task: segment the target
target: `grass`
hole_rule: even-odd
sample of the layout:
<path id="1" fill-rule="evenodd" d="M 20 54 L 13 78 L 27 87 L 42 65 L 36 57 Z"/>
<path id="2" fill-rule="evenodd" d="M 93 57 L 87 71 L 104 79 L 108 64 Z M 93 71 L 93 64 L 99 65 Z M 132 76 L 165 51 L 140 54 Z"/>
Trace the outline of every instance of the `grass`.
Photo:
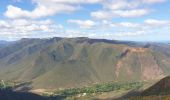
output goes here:
<path id="1" fill-rule="evenodd" d="M 62 90 L 58 90 L 56 91 L 51 95 L 44 94 L 44 96 L 57 97 L 70 97 L 80 95 L 90 95 L 95 94 L 108 92 L 121 90 L 125 90 L 138 89 L 143 86 L 144 83 L 142 82 L 136 82 L 126 83 L 122 83 L 108 82 L 110 83 L 96 84 L 94 85 L 89 87 L 77 88 L 71 88 Z"/>

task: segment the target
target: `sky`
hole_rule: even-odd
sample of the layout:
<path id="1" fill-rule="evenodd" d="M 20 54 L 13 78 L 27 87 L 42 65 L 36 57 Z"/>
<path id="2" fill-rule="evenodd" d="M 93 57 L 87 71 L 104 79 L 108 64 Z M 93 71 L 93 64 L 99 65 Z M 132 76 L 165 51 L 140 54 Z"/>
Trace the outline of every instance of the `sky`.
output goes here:
<path id="1" fill-rule="evenodd" d="M 170 41 L 170 0 L 0 0 L 0 40 L 10 40 L 8 41 L 17 40 L 23 38 L 40 38 L 63 37 L 84 37 L 104 39 L 118 40 L 141 41 Z"/>

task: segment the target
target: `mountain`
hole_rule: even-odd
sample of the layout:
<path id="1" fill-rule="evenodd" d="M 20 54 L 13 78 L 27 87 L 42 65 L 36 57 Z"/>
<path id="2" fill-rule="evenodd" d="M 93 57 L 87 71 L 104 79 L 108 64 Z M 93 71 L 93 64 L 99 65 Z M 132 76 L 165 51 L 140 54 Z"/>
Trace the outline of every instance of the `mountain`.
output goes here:
<path id="1" fill-rule="evenodd" d="M 150 87 L 150 88 L 145 90 L 142 94 L 142 95 L 146 95 L 144 96 L 149 95 L 158 95 L 156 96 L 161 95 L 170 95 L 170 76 L 169 76 L 167 77 L 166 77 L 162 79 L 154 85 Z"/>
<path id="2" fill-rule="evenodd" d="M 22 82 L 31 82 L 27 85 L 32 89 L 52 89 L 74 87 L 79 87 L 86 86 L 90 84 L 100 83 L 113 81 L 120 82 L 146 81 L 150 81 L 160 79 L 165 76 L 170 75 L 170 57 L 168 53 L 170 54 L 166 48 L 170 48 L 168 44 L 161 45 L 152 43 L 140 43 L 125 41 L 120 41 L 100 39 L 91 39 L 83 37 L 77 38 L 57 38 L 43 39 L 31 39 L 25 38 L 14 42 L 0 49 L 0 79 L 7 80 Z"/>
<path id="3" fill-rule="evenodd" d="M 0 48 L 1 48 L 8 45 L 10 42 L 6 41 L 4 41 L 0 40 Z"/>
<path id="4" fill-rule="evenodd" d="M 170 76 L 168 76 L 164 78 L 157 82 L 153 85 L 147 89 L 144 90 L 140 92 L 138 92 L 138 94 L 133 93 L 133 92 L 131 93 L 132 95 L 127 94 L 119 99 L 116 100 L 170 100 Z"/>

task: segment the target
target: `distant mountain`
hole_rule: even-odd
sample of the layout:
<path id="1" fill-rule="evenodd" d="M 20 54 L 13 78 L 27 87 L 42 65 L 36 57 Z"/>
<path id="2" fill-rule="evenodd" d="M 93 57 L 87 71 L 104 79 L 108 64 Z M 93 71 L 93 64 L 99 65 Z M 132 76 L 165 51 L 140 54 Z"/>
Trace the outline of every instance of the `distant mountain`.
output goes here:
<path id="1" fill-rule="evenodd" d="M 0 48 L 1 48 L 9 44 L 11 42 L 5 41 L 0 40 Z"/>
<path id="2" fill-rule="evenodd" d="M 168 50 L 170 47 L 169 45 L 152 44 L 140 43 L 124 41 L 120 41 L 100 39 L 91 39 L 83 37 L 77 38 L 57 38 L 45 39 L 27 39 L 27 38 L 11 43 L 0 50 L 0 79 L 17 81 L 24 82 L 31 82 L 30 87 L 34 89 L 42 88 L 48 89 L 52 89 L 72 87 L 77 87 L 86 86 L 90 84 L 105 82 L 114 81 L 120 82 L 143 81 L 149 81 L 157 79 L 160 79 L 165 76 L 170 75 L 170 56 L 167 54 L 170 54 Z"/>

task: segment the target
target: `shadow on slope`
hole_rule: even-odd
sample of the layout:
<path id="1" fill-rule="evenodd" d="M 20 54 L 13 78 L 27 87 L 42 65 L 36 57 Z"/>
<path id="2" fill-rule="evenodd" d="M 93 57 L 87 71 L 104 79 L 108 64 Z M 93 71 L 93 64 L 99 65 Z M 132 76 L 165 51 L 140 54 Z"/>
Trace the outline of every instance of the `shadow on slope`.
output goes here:
<path id="1" fill-rule="evenodd" d="M 170 76 L 168 76 L 162 79 L 154 85 L 147 89 L 141 92 L 136 91 L 132 91 L 126 94 L 119 98 L 113 100 L 170 100 Z"/>
<path id="2" fill-rule="evenodd" d="M 125 94 L 121 97 L 113 99 L 110 100 L 130 100 L 128 99 L 134 96 L 140 96 L 141 92 L 136 90 L 133 90 Z"/>
<path id="3" fill-rule="evenodd" d="M 170 95 L 170 76 L 166 77 L 161 80 L 154 85 L 144 91 L 143 90 L 142 96 L 158 95 Z"/>
<path id="4" fill-rule="evenodd" d="M 15 92 L 8 90 L 0 90 L 0 100 L 48 100 L 46 98 L 32 93 L 20 92 Z"/>

